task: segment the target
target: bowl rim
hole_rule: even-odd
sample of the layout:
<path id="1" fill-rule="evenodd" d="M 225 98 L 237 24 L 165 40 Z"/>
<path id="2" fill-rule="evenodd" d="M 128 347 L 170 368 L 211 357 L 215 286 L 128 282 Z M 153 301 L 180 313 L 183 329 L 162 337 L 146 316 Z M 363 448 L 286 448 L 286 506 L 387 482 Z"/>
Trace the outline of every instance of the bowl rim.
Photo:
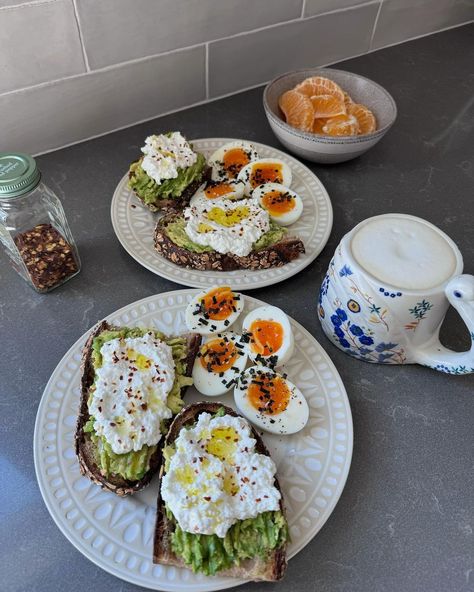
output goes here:
<path id="1" fill-rule="evenodd" d="M 376 82 L 364 76 L 348 71 L 332 68 L 321 67 L 319 68 L 302 68 L 286 72 L 272 79 L 265 87 L 263 94 L 263 104 L 266 115 L 279 125 L 286 131 L 291 132 L 292 134 L 310 141 L 328 141 L 339 144 L 361 143 L 362 141 L 375 139 L 386 133 L 396 120 L 398 115 L 398 111 L 396 103 L 391 94 L 382 86 Z M 393 117 L 391 121 L 381 128 L 379 128 L 372 132 L 355 136 L 350 136 L 338 137 L 302 131 L 289 125 L 274 113 L 269 106 L 267 96 L 270 89 L 276 82 L 289 76 L 304 72 L 314 72 L 314 76 L 318 72 L 323 72 L 327 73 L 336 72 L 346 74 L 363 80 L 380 89 L 387 98 L 393 110 Z"/>

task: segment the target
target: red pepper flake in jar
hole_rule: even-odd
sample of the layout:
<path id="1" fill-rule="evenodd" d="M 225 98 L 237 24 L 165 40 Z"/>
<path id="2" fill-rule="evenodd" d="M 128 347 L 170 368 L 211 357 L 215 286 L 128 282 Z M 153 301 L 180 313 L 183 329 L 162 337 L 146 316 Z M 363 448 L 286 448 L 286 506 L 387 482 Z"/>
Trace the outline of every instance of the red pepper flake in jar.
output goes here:
<path id="1" fill-rule="evenodd" d="M 41 292 L 46 292 L 54 287 L 78 271 L 78 264 L 75 258 L 72 246 L 68 242 L 51 224 L 41 224 L 18 234 L 14 238 L 15 244 L 26 267 L 32 282 L 36 289 Z"/>

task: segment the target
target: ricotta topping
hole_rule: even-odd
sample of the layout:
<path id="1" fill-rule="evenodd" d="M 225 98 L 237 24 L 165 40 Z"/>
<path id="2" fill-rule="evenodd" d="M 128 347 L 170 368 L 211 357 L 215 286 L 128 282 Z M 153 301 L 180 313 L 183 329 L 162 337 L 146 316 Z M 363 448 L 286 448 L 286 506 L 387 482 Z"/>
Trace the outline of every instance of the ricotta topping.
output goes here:
<path id="1" fill-rule="evenodd" d="M 269 230 L 270 226 L 268 213 L 263 209 L 252 199 L 246 199 L 235 202 L 223 199 L 215 199 L 210 204 L 198 202 L 184 210 L 184 217 L 186 221 L 185 232 L 192 241 L 203 246 L 209 246 L 219 253 L 226 254 L 230 253 L 239 256 L 246 256 L 252 251 L 253 243 Z"/>
<path id="2" fill-rule="evenodd" d="M 120 454 L 139 450 L 146 444 L 151 446 L 157 444 L 161 438 L 160 421 L 172 417 L 172 413 L 166 403 L 168 394 L 172 388 L 175 376 L 175 368 L 171 347 L 157 338 L 151 332 L 137 338 L 113 339 L 103 344 L 100 351 L 102 358 L 102 366 L 96 370 L 96 378 L 91 402 L 89 404 L 89 413 L 95 418 L 94 428 L 97 434 L 104 437 L 111 446 L 114 453 Z"/>
<path id="3" fill-rule="evenodd" d="M 191 148 L 189 144 L 180 132 L 174 132 L 169 135 L 152 135 L 146 138 L 145 145 L 141 150 L 145 155 L 140 166 L 158 185 L 164 180 L 178 177 L 178 169 L 184 169 L 194 165 L 197 159 L 197 155 Z"/>
<path id="4" fill-rule="evenodd" d="M 228 529 L 237 521 L 255 517 L 260 513 L 279 509 L 280 493 L 274 484 L 275 465 L 270 457 L 255 452 L 255 439 L 251 436 L 248 423 L 242 418 L 229 416 L 213 417 L 207 413 L 202 413 L 194 427 L 189 429 L 182 429 L 175 443 L 176 451 L 162 480 L 161 495 L 167 507 L 173 514 L 182 530 L 193 533 L 215 534 L 223 539 Z"/>

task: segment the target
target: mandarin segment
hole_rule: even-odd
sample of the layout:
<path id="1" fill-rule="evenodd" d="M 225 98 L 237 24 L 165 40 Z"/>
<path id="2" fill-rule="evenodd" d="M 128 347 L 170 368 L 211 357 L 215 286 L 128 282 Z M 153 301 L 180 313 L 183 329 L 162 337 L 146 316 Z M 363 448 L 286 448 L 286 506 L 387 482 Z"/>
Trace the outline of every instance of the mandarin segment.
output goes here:
<path id="1" fill-rule="evenodd" d="M 313 106 L 315 118 L 326 118 L 344 114 L 346 113 L 346 108 L 343 101 L 340 101 L 339 98 L 332 95 L 317 95 L 311 97 L 311 102 Z"/>
<path id="2" fill-rule="evenodd" d="M 330 95 L 338 98 L 342 102 L 344 102 L 344 92 L 338 84 L 322 76 L 314 76 L 306 79 L 297 85 L 294 90 L 304 95 L 309 97 L 321 95 Z"/>
<path id="3" fill-rule="evenodd" d="M 314 110 L 309 97 L 305 96 L 294 90 L 290 90 L 281 95 L 279 102 L 279 106 L 285 117 L 288 124 L 303 131 L 311 131 L 314 118 Z"/>
<path id="4" fill-rule="evenodd" d="M 359 128 L 359 134 L 365 134 L 370 133 L 376 130 L 376 121 L 375 117 L 371 111 L 365 106 L 361 104 L 352 104 L 348 106 L 348 113 L 356 118 L 358 122 Z"/>
<path id="5" fill-rule="evenodd" d="M 345 91 L 344 92 L 344 103 L 347 111 L 349 105 L 353 104 L 353 101 L 350 95 Z"/>
<path id="6" fill-rule="evenodd" d="M 340 115 L 326 120 L 326 122 L 323 126 L 323 133 L 332 136 L 350 136 L 357 135 L 359 130 L 358 122 L 355 116 L 347 114 L 343 115 Z"/>
<path id="7" fill-rule="evenodd" d="M 324 134 L 323 127 L 327 120 L 326 118 L 315 118 L 313 123 L 312 132 L 318 134 Z"/>

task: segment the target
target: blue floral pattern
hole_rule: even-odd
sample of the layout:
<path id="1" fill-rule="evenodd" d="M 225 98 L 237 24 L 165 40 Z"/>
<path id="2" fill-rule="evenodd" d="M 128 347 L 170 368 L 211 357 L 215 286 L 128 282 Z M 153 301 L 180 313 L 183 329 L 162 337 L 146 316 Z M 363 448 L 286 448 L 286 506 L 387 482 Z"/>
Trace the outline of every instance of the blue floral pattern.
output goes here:
<path id="1" fill-rule="evenodd" d="M 448 366 L 443 364 L 439 364 L 435 366 L 427 366 L 434 369 L 448 374 L 461 375 L 470 373 L 474 372 L 474 367 L 468 367 L 463 365 L 455 366 Z"/>
<path id="2" fill-rule="evenodd" d="M 379 292 L 384 295 L 384 296 L 393 298 L 402 296 L 402 292 L 396 291 L 398 292 L 392 292 L 383 287 L 379 287 Z"/>

